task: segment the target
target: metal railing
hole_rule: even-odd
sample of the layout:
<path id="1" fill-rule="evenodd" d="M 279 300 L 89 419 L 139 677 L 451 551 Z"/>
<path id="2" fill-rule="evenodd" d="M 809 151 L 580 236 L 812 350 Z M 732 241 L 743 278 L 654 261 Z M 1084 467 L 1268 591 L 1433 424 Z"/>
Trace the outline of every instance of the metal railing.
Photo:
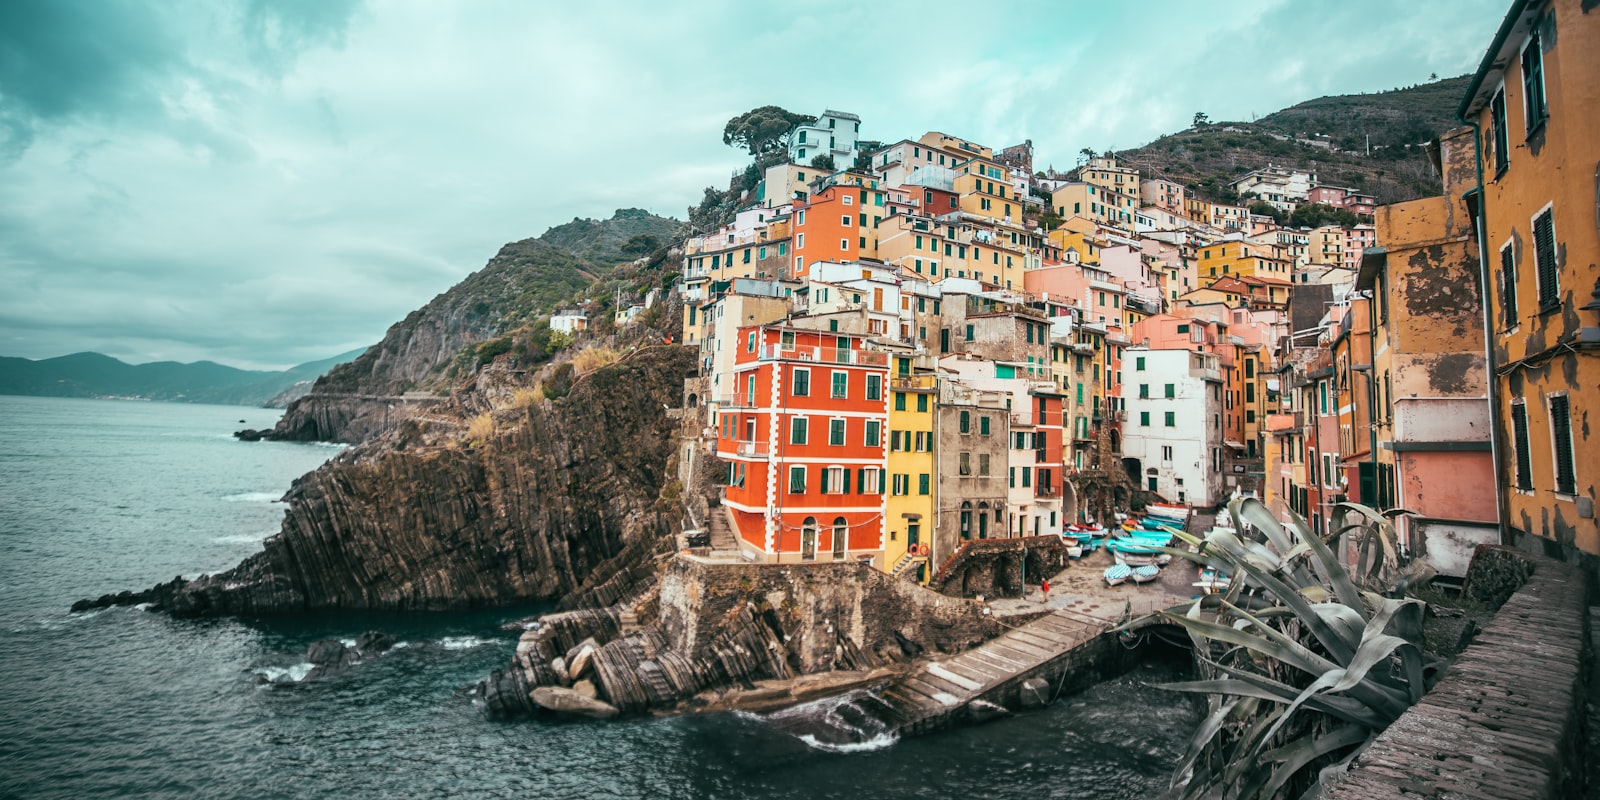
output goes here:
<path id="1" fill-rule="evenodd" d="M 760 360 L 786 360 L 803 361 L 832 364 L 870 366 L 887 366 L 888 360 L 887 354 L 882 352 L 840 348 L 787 346 L 780 345 L 764 345 L 759 352 Z"/>

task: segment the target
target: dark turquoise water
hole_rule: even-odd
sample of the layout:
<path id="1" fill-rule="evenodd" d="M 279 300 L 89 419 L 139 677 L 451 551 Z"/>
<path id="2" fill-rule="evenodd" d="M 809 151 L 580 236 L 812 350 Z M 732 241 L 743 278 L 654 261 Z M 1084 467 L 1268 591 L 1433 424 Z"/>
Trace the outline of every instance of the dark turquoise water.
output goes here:
<path id="1" fill-rule="evenodd" d="M 283 508 L 274 502 L 294 478 L 338 452 L 326 445 L 236 442 L 231 430 L 268 427 L 279 412 L 235 407 L 0 396 L 0 797 L 137 797 L 141 796 L 638 798 L 1149 797 L 1159 790 L 1197 715 L 1139 681 L 1172 679 L 1171 667 L 1152 667 L 1034 712 L 982 726 L 906 740 L 870 752 L 817 752 L 758 717 L 738 715 L 635 719 L 612 723 L 486 721 L 463 689 L 509 659 L 515 640 L 497 626 L 532 609 L 457 615 L 340 615 L 291 620 L 177 620 L 128 608 L 71 615 L 65 610 L 76 599 L 231 567 L 276 530 Z M 259 677 L 293 671 L 312 640 L 351 637 L 374 628 L 396 633 L 405 646 L 326 681 L 262 686 Z"/>

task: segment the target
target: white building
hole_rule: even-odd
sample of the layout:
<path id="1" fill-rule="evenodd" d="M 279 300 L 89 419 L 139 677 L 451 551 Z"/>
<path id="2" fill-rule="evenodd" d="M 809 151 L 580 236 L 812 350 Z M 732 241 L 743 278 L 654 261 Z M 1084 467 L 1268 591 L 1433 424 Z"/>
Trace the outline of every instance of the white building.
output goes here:
<path id="1" fill-rule="evenodd" d="M 1122 355 L 1122 393 L 1126 417 L 1122 424 L 1124 462 L 1131 474 L 1137 474 L 1140 487 L 1157 493 L 1170 502 L 1199 507 L 1210 507 L 1224 499 L 1223 379 L 1217 355 L 1183 350 L 1153 350 L 1130 346 Z"/>
<path id="2" fill-rule="evenodd" d="M 831 155 L 837 170 L 850 169 L 858 156 L 857 147 L 860 119 L 856 114 L 827 110 L 813 122 L 797 126 L 791 133 L 789 144 L 789 158 L 792 164 L 809 165 L 818 155 Z"/>
<path id="3" fill-rule="evenodd" d="M 580 331 L 586 330 L 588 319 L 585 311 L 573 309 L 559 311 L 551 316 L 548 326 L 554 331 L 569 334 L 574 334 Z"/>

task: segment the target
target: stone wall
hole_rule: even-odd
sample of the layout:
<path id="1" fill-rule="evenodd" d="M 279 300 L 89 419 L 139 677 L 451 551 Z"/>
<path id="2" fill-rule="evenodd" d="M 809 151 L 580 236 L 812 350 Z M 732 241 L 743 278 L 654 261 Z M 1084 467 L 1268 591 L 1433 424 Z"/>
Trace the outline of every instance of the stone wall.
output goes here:
<path id="1" fill-rule="evenodd" d="M 1025 596 L 1025 583 L 1037 585 L 1042 577 L 1054 574 L 1067 567 L 1070 560 L 1060 536 L 1049 535 L 1006 539 L 971 540 L 964 543 L 939 569 L 929 586 L 942 594 L 958 597 L 1014 598 Z"/>
<path id="2" fill-rule="evenodd" d="M 1578 796 L 1584 780 L 1583 725 L 1590 654 L 1588 647 L 1587 581 L 1583 572 L 1569 565 L 1498 546 L 1479 547 L 1467 583 L 1468 594 L 1491 600 L 1509 596 L 1497 614 L 1450 668 L 1435 689 L 1388 728 L 1357 761 L 1344 781 L 1324 793 L 1329 800 L 1382 800 L 1386 798 L 1453 797 L 1524 800 Z"/>
<path id="3" fill-rule="evenodd" d="M 657 623 L 673 649 L 691 658 L 702 657 L 729 620 L 748 608 L 759 614 L 772 614 L 787 637 L 788 656 L 795 672 L 803 674 L 849 667 L 851 647 L 874 655 L 905 650 L 901 637 L 925 651 L 959 652 L 996 636 L 1001 630 L 993 618 L 983 613 L 983 604 L 956 598 L 944 597 L 908 581 L 897 580 L 865 564 L 855 562 L 779 565 L 718 561 L 680 554 L 669 566 L 661 582 L 661 618 Z"/>

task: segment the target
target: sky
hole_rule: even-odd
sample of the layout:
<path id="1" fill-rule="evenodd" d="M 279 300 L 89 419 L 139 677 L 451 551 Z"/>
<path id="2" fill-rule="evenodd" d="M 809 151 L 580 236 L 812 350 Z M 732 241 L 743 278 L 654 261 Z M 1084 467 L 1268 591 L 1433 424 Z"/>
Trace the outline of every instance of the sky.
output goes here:
<path id="1" fill-rule="evenodd" d="M 862 116 L 862 137 L 888 142 L 938 130 L 998 147 L 1033 140 L 1037 165 L 1073 166 L 1078 151 L 1130 148 L 1188 126 L 1197 111 L 1214 121 L 1247 120 L 1316 96 L 1385 90 L 1472 71 L 1495 31 L 1509 0 L 1220 0 L 1216 2 L 832 2 L 542 2 L 482 0 L 3 0 L 0 4 L 0 355 L 42 358 L 95 350 L 131 362 L 212 360 L 244 368 L 279 369 L 377 342 L 391 325 L 484 264 L 504 243 L 538 235 L 552 225 L 633 206 L 682 219 L 707 185 L 723 185 L 749 158 L 720 140 L 730 117 L 768 103 L 811 115 L 832 108 Z"/>

